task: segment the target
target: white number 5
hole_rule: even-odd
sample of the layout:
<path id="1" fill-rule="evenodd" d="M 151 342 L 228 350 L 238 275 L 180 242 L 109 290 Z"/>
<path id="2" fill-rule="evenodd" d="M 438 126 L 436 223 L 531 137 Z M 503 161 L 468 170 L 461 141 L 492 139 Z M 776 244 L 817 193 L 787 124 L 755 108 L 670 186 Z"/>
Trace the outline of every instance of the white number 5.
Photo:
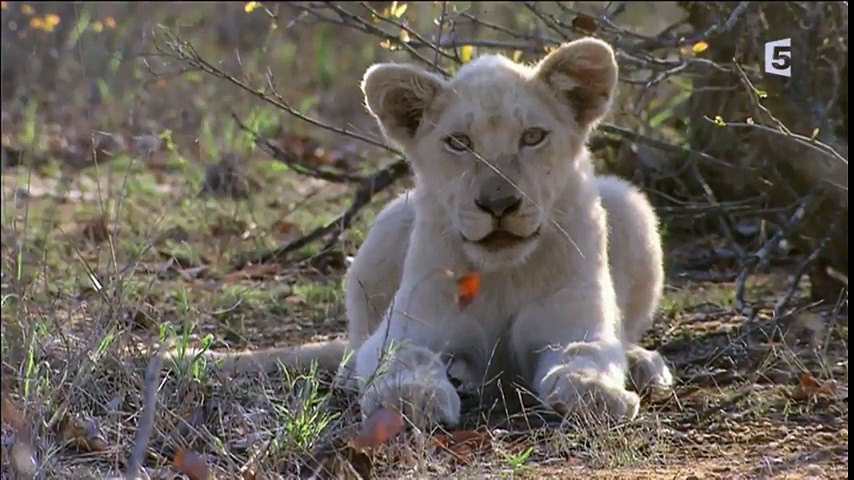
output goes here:
<path id="1" fill-rule="evenodd" d="M 779 40 L 765 43 L 764 60 L 764 71 L 769 74 L 787 77 L 791 77 L 791 61 L 792 57 L 791 38 L 787 38 Z"/>

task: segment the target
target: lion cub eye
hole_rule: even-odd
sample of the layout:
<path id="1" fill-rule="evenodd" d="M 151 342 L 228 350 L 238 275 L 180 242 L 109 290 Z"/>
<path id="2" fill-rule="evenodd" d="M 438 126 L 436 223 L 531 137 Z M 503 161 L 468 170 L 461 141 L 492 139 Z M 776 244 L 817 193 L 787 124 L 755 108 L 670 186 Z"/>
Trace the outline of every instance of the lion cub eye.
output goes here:
<path id="1" fill-rule="evenodd" d="M 457 153 L 464 152 L 472 150 L 472 144 L 471 139 L 467 136 L 463 134 L 452 134 L 444 139 L 446 146 L 452 151 Z"/>
<path id="2" fill-rule="evenodd" d="M 538 145 L 542 143 L 547 137 L 549 132 L 541 128 L 535 128 L 530 128 L 524 131 L 520 139 L 520 145 L 526 147 L 533 147 Z"/>

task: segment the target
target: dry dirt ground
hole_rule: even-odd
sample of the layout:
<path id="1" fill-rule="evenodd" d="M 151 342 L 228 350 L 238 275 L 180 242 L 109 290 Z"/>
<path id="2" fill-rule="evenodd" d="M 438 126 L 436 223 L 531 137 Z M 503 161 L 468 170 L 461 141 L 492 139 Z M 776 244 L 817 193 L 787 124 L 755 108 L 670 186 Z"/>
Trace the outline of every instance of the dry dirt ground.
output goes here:
<path id="1" fill-rule="evenodd" d="M 407 432 L 369 453 L 354 450 L 348 443 L 355 435 L 359 416 L 350 396 L 330 389 L 327 373 L 284 372 L 267 376 L 232 377 L 198 364 L 189 371 L 170 370 L 158 383 L 155 418 L 142 466 L 150 478 L 177 478 L 194 454 L 220 478 L 289 478 L 353 478 L 357 475 L 392 478 L 848 478 L 848 389 L 847 316 L 811 308 L 802 288 L 790 303 L 800 310 L 777 323 L 768 318 L 799 262 L 783 261 L 750 279 L 745 298 L 758 311 L 753 323 L 734 312 L 734 283 L 724 280 L 738 265 L 714 237 L 684 239 L 666 235 L 669 276 L 666 295 L 645 345 L 661 349 L 680 379 L 673 398 L 645 403 L 638 419 L 625 425 L 599 425 L 558 419 L 536 410 L 508 417 L 498 403 L 467 396 L 466 422 L 458 432 Z M 244 199 L 206 193 L 203 167 L 183 164 L 138 168 L 132 164 L 88 169 L 61 183 L 49 168 L 7 168 L 3 174 L 3 477 L 10 478 L 30 454 L 45 478 L 104 478 L 121 473 L 127 464 L 142 415 L 147 359 L 140 351 L 159 339 L 217 349 L 284 345 L 341 334 L 345 325 L 341 296 L 345 257 L 353 253 L 378 207 L 394 193 L 382 194 L 332 253 L 320 254 L 310 245 L 286 266 L 261 265 L 233 271 L 228 261 L 233 254 L 273 246 L 318 225 L 346 207 L 347 188 L 296 176 L 255 158 L 244 177 L 265 186 Z"/>

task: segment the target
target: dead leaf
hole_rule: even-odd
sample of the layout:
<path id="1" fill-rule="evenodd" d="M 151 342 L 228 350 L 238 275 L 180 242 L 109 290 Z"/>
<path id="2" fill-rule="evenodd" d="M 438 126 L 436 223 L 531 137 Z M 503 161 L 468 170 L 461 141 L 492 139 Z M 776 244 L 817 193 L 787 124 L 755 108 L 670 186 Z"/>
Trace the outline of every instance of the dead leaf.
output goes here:
<path id="1" fill-rule="evenodd" d="M 10 452 L 10 465 L 19 477 L 28 479 L 35 478 L 39 468 L 35 448 L 33 447 L 26 421 L 20 408 L 10 399 L 4 395 L 2 401 L 2 407 L 0 407 L 0 415 L 2 418 L 2 422 L 10 426 L 14 431 L 15 439 Z"/>
<path id="2" fill-rule="evenodd" d="M 242 235 L 249 227 L 247 223 L 238 219 L 226 218 L 218 218 L 212 225 L 209 231 L 209 235 L 216 237 L 229 237 Z"/>
<path id="3" fill-rule="evenodd" d="M 200 407 L 195 407 L 191 411 L 183 413 L 180 417 L 178 423 L 171 432 L 169 436 L 170 439 L 175 440 L 181 439 L 183 441 L 188 442 L 192 440 L 191 436 L 202 423 L 203 425 L 205 417 L 203 409 Z"/>
<path id="4" fill-rule="evenodd" d="M 101 243 L 105 241 L 109 238 L 110 233 L 106 218 L 105 216 L 100 216 L 86 224 L 83 230 L 83 234 L 86 239 L 94 243 Z"/>
<path id="5" fill-rule="evenodd" d="M 192 451 L 186 449 L 182 449 L 176 453 L 173 462 L 173 466 L 178 472 L 186 475 L 191 480 L 208 480 L 212 478 L 210 469 L 203 457 Z"/>
<path id="6" fill-rule="evenodd" d="M 571 25 L 574 27 L 589 33 L 592 33 L 596 31 L 598 27 L 596 20 L 592 17 L 588 15 L 583 14 L 579 14 L 571 21 Z"/>
<path id="7" fill-rule="evenodd" d="M 102 434 L 93 420 L 83 421 L 78 418 L 71 415 L 66 415 L 59 426 L 58 439 L 82 450 L 91 452 L 102 451 L 107 448 L 107 444 Z"/>
<path id="8" fill-rule="evenodd" d="M 290 295 L 286 297 L 285 297 L 284 301 L 289 304 L 294 305 L 302 305 L 306 303 L 304 298 L 302 296 L 296 295 Z"/>
<path id="9" fill-rule="evenodd" d="M 189 280 L 198 278 L 206 271 L 208 267 L 204 266 L 197 267 L 187 268 L 176 270 L 184 278 Z"/>
<path id="10" fill-rule="evenodd" d="M 385 408 L 381 408 L 369 416 L 364 422 L 358 435 L 351 439 L 350 444 L 352 448 L 360 451 L 376 447 L 386 442 L 398 434 L 403 430 L 404 424 L 402 416 L 397 412 L 393 410 Z"/>
<path id="11" fill-rule="evenodd" d="M 801 372 L 799 375 L 799 381 L 800 385 L 806 389 L 810 390 L 821 389 L 821 383 L 811 375 L 805 372 Z"/>
<path id="12" fill-rule="evenodd" d="M 372 457 L 368 452 L 360 451 L 353 447 L 351 441 L 339 437 L 335 439 L 325 439 L 318 444 L 311 456 L 310 473 L 303 478 L 361 478 L 365 479 L 374 478 L 373 472 L 374 466 Z"/>
<path id="13" fill-rule="evenodd" d="M 274 227 L 277 232 L 286 235 L 290 233 L 294 228 L 294 224 L 286 220 L 282 220 L 277 222 Z"/>
<path id="14" fill-rule="evenodd" d="M 0 420 L 11 427 L 16 430 L 23 429 L 26 425 L 21 409 L 10 399 L 6 396 L 4 396 L 0 405 Z"/>
<path id="15" fill-rule="evenodd" d="M 812 399 L 818 397 L 832 397 L 835 399 L 842 397 L 847 397 L 847 389 L 842 388 L 833 380 L 819 380 L 807 372 L 800 372 L 798 376 L 799 382 L 792 392 L 791 397 L 797 400 L 803 400 Z"/>
<path id="16" fill-rule="evenodd" d="M 488 431 L 482 430 L 459 430 L 446 434 L 440 434 L 433 437 L 433 442 L 435 446 L 450 453 L 459 461 L 463 463 L 469 463 L 472 459 L 473 454 L 477 451 L 482 450 L 491 446 L 491 438 Z"/>
<path id="17" fill-rule="evenodd" d="M 115 156 L 127 149 L 127 143 L 123 136 L 119 134 L 112 133 L 101 131 L 96 131 L 90 136 L 91 147 L 96 160 Z"/>
<path id="18" fill-rule="evenodd" d="M 250 264 L 240 270 L 232 272 L 226 275 L 224 279 L 227 281 L 237 281 L 243 279 L 260 279 L 274 275 L 278 272 L 280 266 L 276 263 L 265 263 L 261 264 Z"/>
<path id="19" fill-rule="evenodd" d="M 22 435 L 17 431 L 15 441 L 11 449 L 11 465 L 13 470 L 22 478 L 31 479 L 35 478 L 38 471 L 38 463 L 36 458 L 35 451 L 26 435 Z"/>
<path id="20" fill-rule="evenodd" d="M 173 278 L 177 276 L 181 276 L 185 279 L 190 280 L 204 277 L 209 268 L 208 266 L 204 265 L 182 268 L 181 264 L 184 260 L 172 257 L 163 262 L 147 263 L 140 264 L 140 270 L 146 273 L 158 275 L 165 278 Z"/>
<path id="21" fill-rule="evenodd" d="M 288 157 L 282 160 L 313 166 L 330 166 L 346 169 L 347 163 L 345 154 L 324 148 L 319 141 L 311 137 L 293 134 L 285 134 L 270 142 L 277 146 L 281 152 Z"/>
<path id="22" fill-rule="evenodd" d="M 164 148 L 163 138 L 156 135 L 143 135 L 141 136 L 132 137 L 130 144 L 131 152 L 136 155 L 145 157 Z"/>
<path id="23" fill-rule="evenodd" d="M 460 277 L 456 280 L 457 286 L 457 297 L 456 302 L 460 309 L 464 309 L 473 301 L 479 290 L 480 284 L 479 273 L 475 272 L 470 272 Z"/>

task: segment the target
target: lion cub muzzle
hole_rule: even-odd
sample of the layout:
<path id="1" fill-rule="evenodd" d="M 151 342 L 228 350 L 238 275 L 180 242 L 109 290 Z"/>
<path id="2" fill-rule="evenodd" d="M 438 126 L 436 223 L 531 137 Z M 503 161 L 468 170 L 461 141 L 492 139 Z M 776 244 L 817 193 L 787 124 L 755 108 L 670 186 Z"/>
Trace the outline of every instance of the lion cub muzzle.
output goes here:
<path id="1" fill-rule="evenodd" d="M 539 231 L 527 236 L 517 234 L 509 230 L 505 224 L 508 217 L 520 211 L 524 197 L 508 177 L 497 173 L 492 173 L 483 176 L 478 186 L 478 191 L 473 200 L 475 205 L 478 209 L 491 217 L 493 226 L 491 233 L 478 240 L 473 240 L 464 237 L 466 241 L 475 244 L 488 251 L 494 252 L 526 243 L 536 236 Z"/>

